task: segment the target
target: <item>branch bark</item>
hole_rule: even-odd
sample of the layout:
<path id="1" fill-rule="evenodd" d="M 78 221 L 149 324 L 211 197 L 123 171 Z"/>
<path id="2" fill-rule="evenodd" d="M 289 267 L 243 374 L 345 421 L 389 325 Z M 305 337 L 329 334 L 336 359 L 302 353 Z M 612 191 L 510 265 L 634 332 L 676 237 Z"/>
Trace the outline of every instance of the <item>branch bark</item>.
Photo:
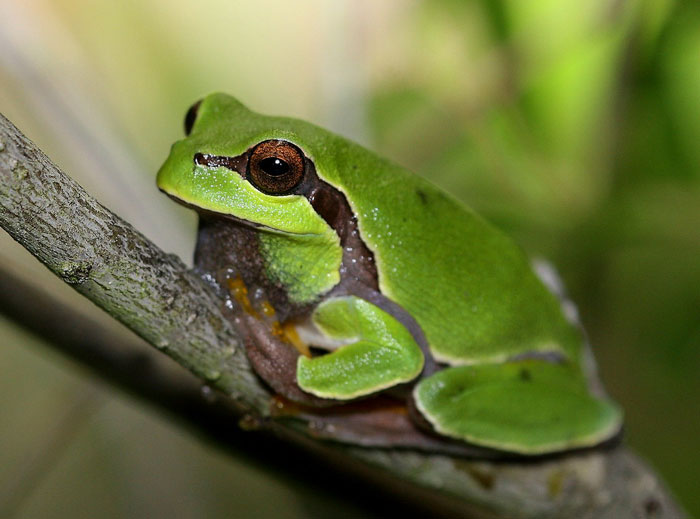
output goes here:
<path id="1" fill-rule="evenodd" d="M 164 253 L 124 221 L 99 204 L 68 177 L 6 119 L 0 115 L 0 225 L 56 275 L 207 384 L 221 392 L 224 405 L 216 411 L 224 420 L 209 423 L 209 435 L 235 449 L 244 450 L 259 442 L 275 454 L 269 462 L 292 473 L 301 471 L 310 484 L 318 484 L 318 473 L 336 484 L 339 478 L 351 478 L 352 492 L 343 482 L 346 498 L 354 502 L 369 498 L 373 510 L 381 495 L 382 508 L 410 516 L 420 512 L 438 516 L 481 518 L 652 518 L 686 517 L 654 472 L 626 448 L 568 455 L 554 459 L 516 463 L 476 461 L 410 451 L 363 448 L 318 441 L 302 433 L 293 422 L 282 422 L 269 417 L 270 394 L 251 370 L 233 323 L 222 316 L 219 298 L 176 257 Z M 202 415 L 178 409 L 176 394 L 189 395 L 188 405 L 206 410 L 207 400 L 193 394 L 200 386 L 191 380 L 158 378 L 157 386 L 169 397 L 136 384 L 129 386 L 130 368 L 114 342 L 93 338 L 80 344 L 90 353 L 81 359 L 94 369 L 201 428 Z M 4 308 L 15 307 L 13 317 L 32 327 L 62 350 L 70 352 L 80 340 L 69 335 L 61 341 L 60 322 L 75 315 L 53 320 L 56 329 L 34 320 L 38 317 L 6 303 Z M 242 416 L 244 425 L 258 429 L 244 438 L 228 428 Z M 9 290 L 2 290 L 2 298 L 7 298 Z M 331 465 L 335 476 L 327 478 Z"/>

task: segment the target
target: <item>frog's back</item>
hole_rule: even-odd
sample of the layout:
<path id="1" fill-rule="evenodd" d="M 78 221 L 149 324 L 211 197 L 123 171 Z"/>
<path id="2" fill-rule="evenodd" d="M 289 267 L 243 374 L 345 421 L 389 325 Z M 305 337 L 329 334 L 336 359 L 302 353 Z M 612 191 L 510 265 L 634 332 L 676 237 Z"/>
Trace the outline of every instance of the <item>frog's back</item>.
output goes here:
<path id="1" fill-rule="evenodd" d="M 382 292 L 412 314 L 424 330 L 437 360 L 453 364 L 467 364 L 499 361 L 530 352 L 560 352 L 577 362 L 582 340 L 580 332 L 564 318 L 559 301 L 544 286 L 534 273 L 526 256 L 514 242 L 475 213 L 425 180 L 355 145 L 338 147 L 336 163 L 344 165 L 331 181 L 346 194 L 357 217 L 363 239 L 374 253 Z"/>
<path id="2" fill-rule="evenodd" d="M 211 134 L 235 137 L 214 139 L 219 145 L 206 151 L 234 157 L 264 139 L 287 139 L 295 143 L 313 160 L 319 177 L 343 192 L 357 217 L 362 238 L 375 255 L 382 292 L 410 312 L 422 327 L 438 360 L 456 364 L 466 364 L 498 361 L 527 352 L 562 352 L 577 362 L 581 346 L 581 334 L 564 319 L 558 300 L 540 283 L 520 248 L 507 237 L 470 210 L 428 182 L 356 144 L 307 122 L 289 118 L 262 116 L 248 110 L 230 96 L 216 94 L 209 97 Z"/>

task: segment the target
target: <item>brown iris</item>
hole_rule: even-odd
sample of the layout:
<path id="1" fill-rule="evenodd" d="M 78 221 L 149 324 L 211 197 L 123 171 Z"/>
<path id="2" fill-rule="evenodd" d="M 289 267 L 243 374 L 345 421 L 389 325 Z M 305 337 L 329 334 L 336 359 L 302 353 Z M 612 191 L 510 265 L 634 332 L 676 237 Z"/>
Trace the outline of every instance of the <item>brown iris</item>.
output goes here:
<path id="1" fill-rule="evenodd" d="M 300 149 L 287 141 L 275 140 L 268 140 L 260 143 L 252 150 L 248 163 L 248 179 L 258 189 L 268 194 L 279 195 L 288 193 L 302 181 L 304 176 L 304 158 Z"/>

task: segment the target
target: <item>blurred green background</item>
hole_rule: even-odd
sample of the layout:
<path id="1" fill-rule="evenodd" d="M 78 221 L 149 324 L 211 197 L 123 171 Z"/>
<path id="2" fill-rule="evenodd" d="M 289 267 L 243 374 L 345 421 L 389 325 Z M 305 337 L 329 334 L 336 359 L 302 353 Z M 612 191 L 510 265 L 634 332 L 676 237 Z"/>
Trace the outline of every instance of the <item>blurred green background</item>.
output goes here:
<path id="1" fill-rule="evenodd" d="M 700 516 L 697 482 L 700 450 L 700 5 L 697 1 L 649 0 L 528 1 L 516 0 L 333 1 L 131 0 L 119 2 L 78 0 L 6 0 L 0 4 L 0 110 L 89 191 L 163 247 L 190 261 L 195 231 L 194 215 L 165 199 L 153 186 L 154 174 L 173 141 L 180 138 L 185 110 L 206 92 L 225 90 L 258 111 L 301 117 L 344 134 L 417 171 L 466 201 L 516 238 L 531 254 L 553 260 L 580 310 L 609 392 L 626 407 L 628 443 L 654 464 L 689 511 Z M 259 517 L 354 516 L 313 494 L 313 486 L 281 480 L 203 444 L 141 404 L 109 388 L 5 320 L 0 324 L 0 488 L 22 488 L 18 503 L 0 490 L 0 514 L 12 507 L 17 517 Z M 3 233 L 0 237 L 0 262 L 90 315 L 98 313 L 51 276 Z"/>

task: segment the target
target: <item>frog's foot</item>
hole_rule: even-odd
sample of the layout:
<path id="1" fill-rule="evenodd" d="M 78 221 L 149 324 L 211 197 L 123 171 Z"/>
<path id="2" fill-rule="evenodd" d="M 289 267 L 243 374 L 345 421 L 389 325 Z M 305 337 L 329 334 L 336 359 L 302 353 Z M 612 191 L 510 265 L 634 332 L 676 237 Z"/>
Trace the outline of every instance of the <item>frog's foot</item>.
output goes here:
<path id="1" fill-rule="evenodd" d="M 500 451 L 467 444 L 463 442 L 444 437 L 417 427 L 409 413 L 404 399 L 398 399 L 382 394 L 375 397 L 349 402 L 344 405 L 327 408 L 312 408 L 291 402 L 279 397 L 275 399 L 271 415 L 278 419 L 290 418 L 305 421 L 307 435 L 320 439 L 369 447 L 397 449 L 402 448 L 482 459 L 509 459 L 514 457 L 510 454 Z"/>
<path id="2" fill-rule="evenodd" d="M 447 368 L 421 381 L 413 391 L 414 405 L 435 431 L 443 435 L 481 446 L 527 455 L 539 455 L 574 449 L 596 446 L 616 436 L 620 430 L 622 422 L 621 410 L 607 399 L 594 397 L 588 392 L 584 380 L 565 364 L 555 364 L 540 360 L 527 359 L 501 364 L 463 366 Z"/>
<path id="3" fill-rule="evenodd" d="M 414 379 L 421 373 L 424 365 L 423 353 L 410 332 L 393 316 L 366 300 L 355 296 L 341 296 L 328 299 L 319 304 L 312 316 L 313 323 L 327 344 L 335 344 L 338 348 L 325 355 L 313 357 L 299 356 L 297 362 L 297 382 L 303 390 L 322 398 L 348 400 L 371 394 Z"/>

